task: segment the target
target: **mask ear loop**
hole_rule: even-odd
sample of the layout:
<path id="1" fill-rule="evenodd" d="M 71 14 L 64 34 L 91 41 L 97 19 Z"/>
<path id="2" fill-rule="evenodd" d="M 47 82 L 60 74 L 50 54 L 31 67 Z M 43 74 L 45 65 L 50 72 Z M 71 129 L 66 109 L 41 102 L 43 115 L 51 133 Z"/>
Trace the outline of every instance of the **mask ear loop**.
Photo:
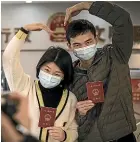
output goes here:
<path id="1" fill-rule="evenodd" d="M 77 56 L 77 52 L 75 51 L 73 51 L 73 53 L 76 57 Z"/>

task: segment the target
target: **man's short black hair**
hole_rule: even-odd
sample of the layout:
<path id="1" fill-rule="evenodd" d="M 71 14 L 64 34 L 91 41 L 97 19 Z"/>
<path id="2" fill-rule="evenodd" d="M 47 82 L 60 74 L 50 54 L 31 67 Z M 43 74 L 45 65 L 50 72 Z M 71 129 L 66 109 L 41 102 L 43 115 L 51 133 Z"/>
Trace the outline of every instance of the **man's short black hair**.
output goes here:
<path id="1" fill-rule="evenodd" d="M 93 24 L 87 20 L 83 19 L 77 19 L 79 20 L 74 20 L 71 22 L 69 24 L 66 31 L 66 38 L 69 44 L 70 42 L 70 38 L 73 38 L 79 35 L 84 34 L 88 32 L 91 32 L 96 38 L 96 32 L 95 28 Z"/>
<path id="2" fill-rule="evenodd" d="M 69 53 L 65 50 L 60 47 L 55 47 L 51 46 L 53 47 L 48 48 L 46 52 L 44 54 L 39 61 L 37 66 L 36 69 L 37 73 L 36 71 L 36 75 L 37 79 L 40 71 L 40 68 L 46 63 L 54 62 L 63 72 L 64 74 L 64 78 L 63 83 L 64 87 L 67 87 L 72 83 L 73 79 L 74 70 L 73 68 L 72 59 Z"/>

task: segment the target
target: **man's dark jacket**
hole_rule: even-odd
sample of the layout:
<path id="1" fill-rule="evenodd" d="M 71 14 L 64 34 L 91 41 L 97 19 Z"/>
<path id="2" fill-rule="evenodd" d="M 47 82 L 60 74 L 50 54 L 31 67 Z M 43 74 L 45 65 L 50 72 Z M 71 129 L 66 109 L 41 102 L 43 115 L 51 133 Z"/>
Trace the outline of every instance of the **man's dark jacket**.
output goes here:
<path id="1" fill-rule="evenodd" d="M 133 41 L 133 28 L 129 13 L 123 9 L 115 5 L 105 2 L 98 1 L 92 4 L 89 10 L 89 13 L 103 19 L 108 22 L 112 25 L 113 30 L 112 45 L 106 45 L 102 50 L 98 50 L 93 61 L 91 65 L 87 70 L 81 69 L 77 66 L 77 62 L 75 63 L 75 67 L 74 80 L 72 85 L 71 85 L 70 89 L 77 97 L 78 101 L 82 101 L 87 99 L 86 83 L 89 82 L 103 81 L 104 85 L 105 100 L 104 103 L 96 104 L 94 108 L 89 111 L 86 116 L 80 116 L 77 111 L 76 118 L 79 125 L 79 142 L 105 142 L 118 139 L 131 133 L 136 130 L 136 125 L 133 108 L 132 101 L 132 94 L 130 78 L 130 73 L 128 63 L 132 51 Z"/>

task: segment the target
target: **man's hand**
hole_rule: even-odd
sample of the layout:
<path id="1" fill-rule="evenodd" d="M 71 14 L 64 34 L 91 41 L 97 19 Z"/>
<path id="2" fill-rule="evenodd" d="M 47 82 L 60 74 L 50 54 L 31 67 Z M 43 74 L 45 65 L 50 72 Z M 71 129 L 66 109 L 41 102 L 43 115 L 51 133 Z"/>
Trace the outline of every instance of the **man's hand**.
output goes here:
<path id="1" fill-rule="evenodd" d="M 23 136 L 19 133 L 18 132 L 13 124 L 11 120 L 7 115 L 2 112 L 1 113 L 1 121 L 2 119 L 1 123 L 2 131 L 1 130 L 2 134 L 2 137 L 4 141 L 5 142 L 18 142 L 23 140 Z"/>
<path id="2" fill-rule="evenodd" d="M 87 101 L 82 101 L 78 102 L 76 107 L 78 110 L 81 116 L 82 115 L 86 115 L 86 114 L 89 110 L 95 106 L 95 104 L 90 100 L 85 100 Z"/>
<path id="3" fill-rule="evenodd" d="M 64 25 L 65 27 L 71 17 L 78 15 L 82 10 L 89 10 L 90 7 L 92 3 L 90 2 L 83 2 L 79 3 L 71 7 L 66 9 L 66 13 L 64 23 Z"/>
<path id="4" fill-rule="evenodd" d="M 14 116 L 15 119 L 22 125 L 28 129 L 30 128 L 30 120 L 28 110 L 29 110 L 28 105 L 28 97 L 21 96 L 21 95 L 17 93 L 13 93 L 13 94 L 9 96 L 11 98 L 9 99 L 16 100 L 20 103 L 19 104 L 17 107 L 17 112 Z"/>
<path id="5" fill-rule="evenodd" d="M 24 29 L 28 31 L 39 31 L 43 30 L 51 34 L 55 34 L 54 33 L 52 30 L 51 31 L 49 27 L 41 23 L 32 23 L 34 24 L 29 24 L 24 26 Z"/>
<path id="6" fill-rule="evenodd" d="M 54 137 L 52 138 L 59 141 L 64 141 L 65 137 L 65 133 L 63 129 L 59 127 L 50 127 L 48 128 L 50 136 Z"/>

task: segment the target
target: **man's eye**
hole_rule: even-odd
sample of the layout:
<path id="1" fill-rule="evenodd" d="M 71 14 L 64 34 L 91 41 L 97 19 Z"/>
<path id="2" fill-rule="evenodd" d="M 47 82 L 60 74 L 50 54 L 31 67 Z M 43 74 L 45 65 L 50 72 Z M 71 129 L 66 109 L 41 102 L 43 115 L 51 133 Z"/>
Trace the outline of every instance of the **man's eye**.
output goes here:
<path id="1" fill-rule="evenodd" d="M 87 44 L 91 44 L 93 42 L 91 41 L 87 41 Z"/>
<path id="2" fill-rule="evenodd" d="M 74 45 L 74 47 L 79 48 L 81 46 L 77 44 L 78 45 Z"/>

